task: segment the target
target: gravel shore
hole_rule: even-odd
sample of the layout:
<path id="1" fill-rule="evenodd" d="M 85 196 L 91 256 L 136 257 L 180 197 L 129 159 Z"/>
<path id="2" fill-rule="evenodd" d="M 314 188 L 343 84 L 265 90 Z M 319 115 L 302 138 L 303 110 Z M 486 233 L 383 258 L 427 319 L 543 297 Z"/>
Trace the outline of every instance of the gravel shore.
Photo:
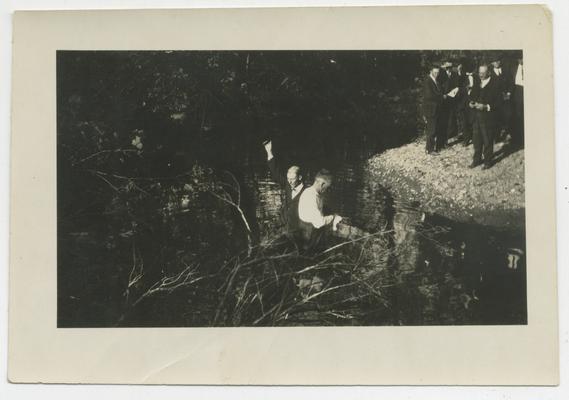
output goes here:
<path id="1" fill-rule="evenodd" d="M 489 170 L 482 170 L 480 166 L 473 169 L 468 168 L 472 160 L 473 146 L 464 147 L 458 143 L 433 156 L 425 154 L 425 144 L 422 139 L 404 146 L 388 150 L 371 158 L 368 162 L 370 172 L 376 175 L 382 184 L 388 188 L 396 197 L 406 201 L 419 203 L 424 211 L 441 215 L 458 221 L 471 222 L 505 228 L 522 228 L 525 222 L 524 150 L 511 151 L 506 143 L 497 143 L 494 148 L 496 162 Z"/>

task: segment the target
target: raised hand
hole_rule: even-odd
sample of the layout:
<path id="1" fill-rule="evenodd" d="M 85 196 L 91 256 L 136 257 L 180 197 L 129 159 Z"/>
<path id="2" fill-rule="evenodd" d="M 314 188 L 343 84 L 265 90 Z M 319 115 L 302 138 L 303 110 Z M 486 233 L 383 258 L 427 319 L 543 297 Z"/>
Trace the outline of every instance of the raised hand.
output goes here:
<path id="1" fill-rule="evenodd" d="M 270 140 L 266 140 L 268 141 L 263 142 L 264 147 L 267 154 L 267 159 L 270 160 L 273 158 L 272 147 L 272 141 Z"/>
<path id="2" fill-rule="evenodd" d="M 272 141 L 270 140 L 263 142 L 266 152 L 269 153 L 267 154 L 272 153 Z"/>

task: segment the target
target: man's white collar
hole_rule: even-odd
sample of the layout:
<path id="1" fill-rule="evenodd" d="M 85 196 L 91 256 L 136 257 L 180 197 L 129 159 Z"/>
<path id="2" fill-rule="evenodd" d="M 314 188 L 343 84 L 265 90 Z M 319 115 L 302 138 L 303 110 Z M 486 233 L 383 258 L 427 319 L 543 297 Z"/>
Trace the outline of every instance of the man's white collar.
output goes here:
<path id="1" fill-rule="evenodd" d="M 293 188 L 291 192 L 292 196 L 292 198 L 296 197 L 300 191 L 301 191 L 303 187 L 303 183 L 301 181 L 301 183 L 294 188 Z"/>

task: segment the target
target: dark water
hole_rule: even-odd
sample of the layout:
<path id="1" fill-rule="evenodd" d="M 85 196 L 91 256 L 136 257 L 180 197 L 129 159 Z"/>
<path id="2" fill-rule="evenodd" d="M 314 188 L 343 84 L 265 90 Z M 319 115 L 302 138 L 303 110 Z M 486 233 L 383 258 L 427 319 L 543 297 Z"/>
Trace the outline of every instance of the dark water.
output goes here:
<path id="1" fill-rule="evenodd" d="M 344 292 L 342 296 L 354 298 L 349 307 L 350 319 L 336 312 L 332 319 L 322 319 L 322 305 L 315 301 L 309 310 L 295 319 L 250 319 L 229 315 L 219 316 L 224 288 L 230 275 L 218 269 L 245 247 L 245 236 L 242 224 L 234 211 L 207 197 L 195 202 L 190 209 L 164 217 L 147 219 L 148 213 L 127 216 L 110 205 L 108 215 L 63 218 L 59 221 L 58 326 L 199 326 L 222 325 L 433 325 L 492 324 L 523 324 L 527 322 L 526 295 L 525 234 L 520 230 L 508 230 L 452 221 L 441 216 L 425 214 L 412 199 L 395 199 L 366 168 L 366 160 L 385 146 L 368 135 L 354 135 L 346 132 L 332 135 L 333 140 L 321 141 L 311 136 L 313 143 L 298 147 L 298 137 L 275 139 L 275 153 L 287 154 L 306 168 L 307 182 L 322 165 L 334 171 L 335 183 L 327 199 L 327 208 L 341 215 L 364 236 L 355 259 L 360 260 L 350 273 L 350 280 L 356 279 L 378 298 L 359 300 L 359 293 Z M 234 172 L 241 185 L 243 208 L 258 242 L 270 240 L 279 235 L 278 211 L 281 205 L 281 188 L 270 178 L 262 146 L 258 141 L 240 142 L 234 146 L 228 144 L 224 149 L 226 157 L 212 157 L 219 167 Z M 128 305 L 155 282 L 178 271 L 181 264 L 198 266 L 202 275 L 217 274 L 215 279 L 201 281 L 192 287 L 151 296 L 135 307 Z M 235 282 L 228 296 L 239 297 L 240 289 L 244 293 L 252 274 L 262 282 L 267 280 L 263 272 L 253 269 Z M 287 289 L 278 278 L 263 290 L 268 304 L 272 290 L 285 296 Z M 318 272 L 303 278 L 335 282 L 344 279 Z M 144 269 L 143 281 L 130 284 L 136 268 Z M 345 238 L 332 238 L 328 246 L 340 244 Z M 239 311 L 235 306 L 228 314 Z M 127 222 L 139 218 L 140 223 Z M 263 309 L 255 311 L 263 316 Z M 295 290 L 298 280 L 291 287 Z"/>
<path id="2" fill-rule="evenodd" d="M 345 217 L 351 226 L 355 226 L 370 235 L 383 230 L 390 232 L 389 237 L 393 257 L 381 259 L 386 241 L 377 242 L 378 256 L 371 264 L 376 266 L 360 273 L 366 278 L 377 275 L 376 283 L 387 298 L 389 312 L 360 322 L 375 325 L 521 324 L 527 323 L 526 290 L 525 235 L 523 230 L 503 229 L 453 221 L 442 216 L 423 213 L 419 204 L 410 199 L 394 199 L 391 195 L 366 168 L 366 160 L 377 148 L 364 137 L 356 140 L 331 144 L 341 149 L 334 156 L 319 161 L 335 172 L 334 188 L 326 199 L 330 210 Z M 256 163 L 248 167 L 245 179 L 248 189 L 258 195 L 254 210 L 261 231 L 270 231 L 278 225 L 278 211 L 281 204 L 281 192 L 279 186 L 272 181 L 264 164 Z M 312 162 L 312 170 L 318 169 L 318 162 Z M 371 252 L 374 245 L 372 237 Z"/>

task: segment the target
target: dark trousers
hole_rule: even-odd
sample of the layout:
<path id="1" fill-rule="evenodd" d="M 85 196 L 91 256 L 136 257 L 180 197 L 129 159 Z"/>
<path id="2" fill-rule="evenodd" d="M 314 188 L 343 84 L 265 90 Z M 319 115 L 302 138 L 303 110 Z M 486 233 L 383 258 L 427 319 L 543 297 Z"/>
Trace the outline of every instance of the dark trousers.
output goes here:
<path id="1" fill-rule="evenodd" d="M 484 164 L 490 166 L 493 158 L 493 149 L 496 126 L 493 115 L 483 115 L 489 113 L 485 111 L 474 111 L 473 132 L 473 142 L 474 150 L 473 163 L 480 163 L 483 155 Z"/>
<path id="2" fill-rule="evenodd" d="M 446 143 L 446 138 L 444 137 L 445 131 L 444 127 L 446 122 L 443 115 L 436 114 L 432 116 L 426 116 L 426 152 L 439 151 L 444 147 Z"/>
<path id="3" fill-rule="evenodd" d="M 513 104 L 512 130 L 510 134 L 512 138 L 513 143 L 517 145 L 523 146 L 524 142 L 524 111 L 523 90 L 523 86 L 516 85 L 513 94 L 512 102 Z"/>
<path id="4" fill-rule="evenodd" d="M 431 152 L 435 150 L 436 140 L 437 128 L 437 119 L 436 115 L 431 116 L 425 116 L 426 122 L 426 126 L 425 130 L 426 136 L 426 151 Z"/>
<path id="5" fill-rule="evenodd" d="M 437 131 L 436 138 L 437 136 L 436 151 L 440 150 L 446 147 L 448 141 L 450 114 L 450 110 L 448 105 L 444 104 L 441 108 L 437 123 Z"/>
<path id="6" fill-rule="evenodd" d="M 457 115 L 457 110 L 455 104 L 451 104 L 446 105 L 445 115 L 445 119 L 443 128 L 444 130 L 444 136 L 443 138 L 445 147 L 447 144 L 449 139 L 453 137 L 458 133 Z"/>
<path id="7" fill-rule="evenodd" d="M 462 135 L 462 143 L 469 143 L 472 139 L 472 118 L 471 113 L 469 109 L 457 109 L 457 120 L 458 130 Z"/>
<path id="8" fill-rule="evenodd" d="M 328 226 L 326 226 L 319 228 L 315 228 L 312 224 L 299 220 L 298 230 L 296 236 L 296 242 L 300 250 L 306 252 L 317 251 L 324 241 L 327 232 Z"/>
<path id="9" fill-rule="evenodd" d="M 503 133 L 511 135 L 512 121 L 512 104 L 511 100 L 504 100 L 500 106 L 498 118 L 498 128 L 500 132 L 505 132 Z"/>

